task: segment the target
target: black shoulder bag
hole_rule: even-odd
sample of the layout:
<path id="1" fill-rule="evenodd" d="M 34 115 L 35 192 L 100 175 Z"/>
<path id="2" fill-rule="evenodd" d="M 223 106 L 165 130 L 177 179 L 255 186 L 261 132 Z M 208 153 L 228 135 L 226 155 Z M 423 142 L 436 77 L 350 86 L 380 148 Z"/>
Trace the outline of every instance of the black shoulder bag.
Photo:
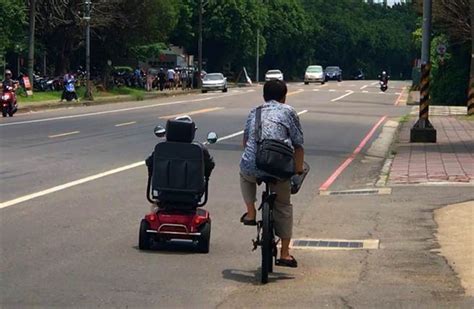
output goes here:
<path id="1" fill-rule="evenodd" d="M 261 139 L 261 114 L 262 106 L 260 106 L 256 109 L 255 128 L 255 133 L 257 146 L 256 161 L 256 167 L 260 170 L 282 179 L 290 179 L 295 173 L 295 163 L 293 153 L 293 149 L 284 142 L 276 139 Z"/>

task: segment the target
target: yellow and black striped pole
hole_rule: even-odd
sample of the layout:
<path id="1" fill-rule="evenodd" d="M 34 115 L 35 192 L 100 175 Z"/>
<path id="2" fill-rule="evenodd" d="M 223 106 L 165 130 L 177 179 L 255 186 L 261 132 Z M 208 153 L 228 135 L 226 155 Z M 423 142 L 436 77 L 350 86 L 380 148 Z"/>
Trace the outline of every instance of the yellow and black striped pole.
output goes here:
<path id="1" fill-rule="evenodd" d="M 468 90 L 467 113 L 467 115 L 474 115 L 474 76 L 472 76 L 470 80 L 470 86 Z M 474 57 L 473 57 L 471 61 L 474 61 Z"/>
<path id="2" fill-rule="evenodd" d="M 431 70 L 430 59 L 431 29 L 432 9 L 432 0 L 423 0 L 423 16 L 422 39 L 422 53 L 421 58 L 422 64 L 421 69 L 420 92 L 420 99 L 419 118 L 418 120 L 411 129 L 410 134 L 410 142 L 436 143 L 436 131 L 428 120 L 429 108 L 430 68 Z"/>
<path id="3" fill-rule="evenodd" d="M 428 120 L 429 114 L 429 101 L 430 79 L 430 74 L 431 66 L 428 62 L 428 64 L 422 64 L 421 67 L 420 93 L 420 97 L 419 116 L 420 119 Z"/>

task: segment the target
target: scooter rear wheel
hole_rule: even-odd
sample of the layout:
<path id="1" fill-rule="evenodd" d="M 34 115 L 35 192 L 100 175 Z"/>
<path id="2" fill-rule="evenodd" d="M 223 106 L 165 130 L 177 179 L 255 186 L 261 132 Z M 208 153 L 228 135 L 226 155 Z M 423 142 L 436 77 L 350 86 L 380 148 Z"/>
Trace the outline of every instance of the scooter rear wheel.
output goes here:
<path id="1" fill-rule="evenodd" d="M 149 223 L 144 219 L 143 218 L 140 225 L 139 234 L 139 249 L 142 250 L 147 250 L 151 249 L 152 241 L 152 239 L 150 235 L 147 231 L 150 227 Z"/>
<path id="2" fill-rule="evenodd" d="M 201 234 L 198 239 L 197 242 L 197 248 L 200 253 L 209 253 L 210 247 L 211 226 L 211 225 L 210 221 L 206 223 L 205 222 L 201 229 Z"/>

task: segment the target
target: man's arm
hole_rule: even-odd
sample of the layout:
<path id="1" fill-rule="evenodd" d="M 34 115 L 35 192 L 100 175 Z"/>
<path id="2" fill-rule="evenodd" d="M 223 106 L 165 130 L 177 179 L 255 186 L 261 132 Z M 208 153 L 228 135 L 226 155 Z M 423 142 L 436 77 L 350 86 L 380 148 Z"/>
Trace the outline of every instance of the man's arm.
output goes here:
<path id="1" fill-rule="evenodd" d="M 303 146 L 298 146 L 296 147 L 295 148 L 294 155 L 296 171 L 297 174 L 302 174 L 304 170 L 304 150 Z"/>

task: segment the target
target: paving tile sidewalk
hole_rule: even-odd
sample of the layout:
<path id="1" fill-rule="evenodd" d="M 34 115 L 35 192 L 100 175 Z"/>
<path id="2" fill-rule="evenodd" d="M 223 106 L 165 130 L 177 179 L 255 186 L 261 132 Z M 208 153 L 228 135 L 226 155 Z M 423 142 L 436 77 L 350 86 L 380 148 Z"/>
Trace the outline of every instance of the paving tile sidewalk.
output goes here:
<path id="1" fill-rule="evenodd" d="M 460 108 L 437 107 L 430 110 L 430 120 L 437 131 L 437 143 L 409 143 L 410 131 L 417 117 L 412 117 L 411 121 L 402 124 L 399 140 L 396 146 L 396 152 L 391 165 L 388 181 L 388 185 L 443 183 L 449 182 L 456 183 L 474 184 L 474 120 L 455 115 L 466 111 L 466 107 Z M 413 114 L 417 114 L 416 107 Z"/>

